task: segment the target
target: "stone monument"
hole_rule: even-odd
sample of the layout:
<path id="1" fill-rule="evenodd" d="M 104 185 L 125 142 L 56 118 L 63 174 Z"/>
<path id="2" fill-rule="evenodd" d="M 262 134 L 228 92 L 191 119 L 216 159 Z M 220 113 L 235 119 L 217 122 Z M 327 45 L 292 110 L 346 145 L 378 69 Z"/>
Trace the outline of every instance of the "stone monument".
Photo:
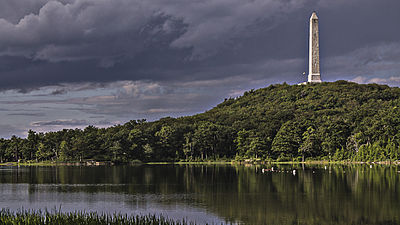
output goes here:
<path id="1" fill-rule="evenodd" d="M 318 22 L 318 18 L 316 12 L 313 12 L 310 18 L 310 23 L 309 44 L 309 67 L 308 82 L 311 83 L 321 83 L 320 67 L 319 54 L 319 39 Z"/>

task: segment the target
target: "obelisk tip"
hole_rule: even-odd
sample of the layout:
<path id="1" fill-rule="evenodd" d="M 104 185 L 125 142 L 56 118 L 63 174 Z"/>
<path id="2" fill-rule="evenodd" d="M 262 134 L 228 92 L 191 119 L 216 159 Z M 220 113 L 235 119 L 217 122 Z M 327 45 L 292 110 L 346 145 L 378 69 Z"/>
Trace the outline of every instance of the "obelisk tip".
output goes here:
<path id="1" fill-rule="evenodd" d="M 313 12 L 310 19 L 318 19 L 318 17 L 315 11 L 313 11 Z"/>

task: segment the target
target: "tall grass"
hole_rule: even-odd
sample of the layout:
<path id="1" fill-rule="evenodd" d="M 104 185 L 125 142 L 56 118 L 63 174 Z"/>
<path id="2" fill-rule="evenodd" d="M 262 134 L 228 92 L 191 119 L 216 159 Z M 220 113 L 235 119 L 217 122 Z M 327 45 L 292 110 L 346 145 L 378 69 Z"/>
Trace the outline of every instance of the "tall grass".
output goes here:
<path id="1" fill-rule="evenodd" d="M 173 220 L 162 216 L 150 215 L 134 215 L 130 216 L 125 214 L 101 214 L 94 212 L 73 212 L 63 213 L 59 212 L 39 211 L 22 210 L 17 212 L 13 212 L 6 209 L 0 209 L 0 225 L 61 225 L 65 224 L 82 225 L 196 225 L 192 222 Z"/>

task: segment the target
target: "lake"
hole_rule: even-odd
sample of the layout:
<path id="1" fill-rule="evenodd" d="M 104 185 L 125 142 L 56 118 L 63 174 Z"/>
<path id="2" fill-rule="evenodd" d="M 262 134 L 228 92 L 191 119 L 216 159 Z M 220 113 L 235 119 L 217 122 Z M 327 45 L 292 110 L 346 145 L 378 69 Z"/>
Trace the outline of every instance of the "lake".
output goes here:
<path id="1" fill-rule="evenodd" d="M 232 224 L 400 224 L 400 168 L 396 166 L 366 165 L 315 165 L 311 166 L 291 165 L 267 165 L 259 166 L 227 165 L 139 165 L 137 166 L 95 166 L 91 167 L 69 166 L 47 167 L 0 167 L 0 208 L 7 208 L 14 211 L 22 209 L 42 209 L 67 211 L 84 210 L 110 213 L 117 212 L 132 214 L 162 214 L 170 218 L 185 219 L 199 223 Z"/>

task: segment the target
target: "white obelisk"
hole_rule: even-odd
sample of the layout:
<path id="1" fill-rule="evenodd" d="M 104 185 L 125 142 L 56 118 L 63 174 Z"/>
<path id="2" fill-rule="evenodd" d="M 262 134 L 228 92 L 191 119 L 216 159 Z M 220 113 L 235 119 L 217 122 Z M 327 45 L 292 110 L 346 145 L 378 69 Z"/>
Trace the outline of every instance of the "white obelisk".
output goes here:
<path id="1" fill-rule="evenodd" d="M 320 67 L 319 54 L 319 39 L 318 22 L 318 18 L 316 12 L 313 12 L 310 19 L 309 50 L 309 67 L 308 82 L 313 83 L 321 83 Z"/>

